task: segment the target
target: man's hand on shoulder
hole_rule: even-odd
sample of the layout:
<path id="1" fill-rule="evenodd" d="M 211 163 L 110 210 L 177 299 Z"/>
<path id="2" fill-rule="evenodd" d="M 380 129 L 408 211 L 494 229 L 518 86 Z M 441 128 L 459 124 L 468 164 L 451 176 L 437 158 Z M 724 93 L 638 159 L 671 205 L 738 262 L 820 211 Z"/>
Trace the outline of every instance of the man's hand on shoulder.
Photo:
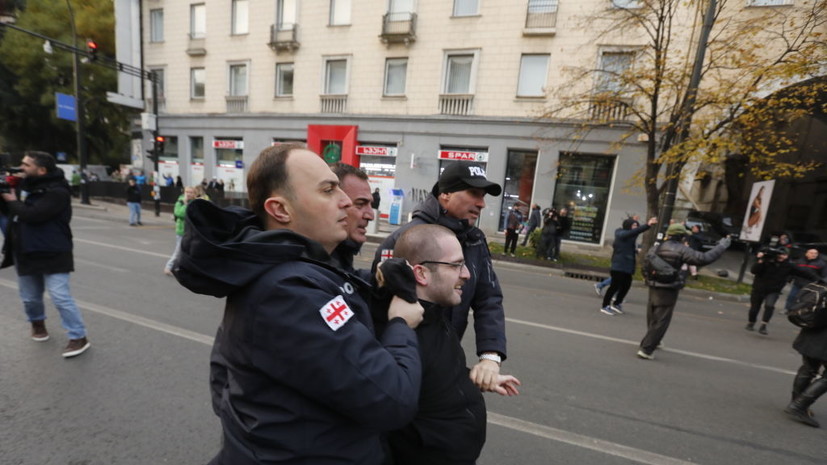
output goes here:
<path id="1" fill-rule="evenodd" d="M 391 301 L 388 311 L 388 320 L 398 317 L 403 318 L 410 328 L 414 329 L 423 321 L 424 308 L 417 302 L 413 303 L 409 303 L 402 299 L 396 296 L 394 296 Z"/>
<path id="2" fill-rule="evenodd" d="M 474 384 L 482 390 L 490 392 L 495 391 L 497 384 L 497 377 L 499 376 L 500 364 L 492 360 L 483 359 L 470 370 L 470 378 Z"/>

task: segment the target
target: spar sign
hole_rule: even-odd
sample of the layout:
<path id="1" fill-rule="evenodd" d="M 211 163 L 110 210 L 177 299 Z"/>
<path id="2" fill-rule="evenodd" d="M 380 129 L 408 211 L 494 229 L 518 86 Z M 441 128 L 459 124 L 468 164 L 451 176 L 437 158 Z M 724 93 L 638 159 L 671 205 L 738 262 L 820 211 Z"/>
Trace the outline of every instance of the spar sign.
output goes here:
<path id="1" fill-rule="evenodd" d="M 488 152 L 455 151 L 447 150 L 441 150 L 439 153 L 439 159 L 444 160 L 453 160 L 477 162 L 487 162 L 488 156 Z"/>

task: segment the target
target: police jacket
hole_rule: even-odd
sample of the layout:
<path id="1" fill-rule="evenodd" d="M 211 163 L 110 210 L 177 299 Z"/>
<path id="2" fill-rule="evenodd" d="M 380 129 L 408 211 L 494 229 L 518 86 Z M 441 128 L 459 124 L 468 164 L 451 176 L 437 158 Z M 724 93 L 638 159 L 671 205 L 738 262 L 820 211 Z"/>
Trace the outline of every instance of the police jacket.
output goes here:
<path id="1" fill-rule="evenodd" d="M 671 237 L 661 244 L 656 252 L 658 256 L 678 270 L 685 264 L 700 266 L 707 265 L 720 258 L 729 246 L 730 243 L 729 239 L 723 239 L 714 247 L 706 252 L 697 251 L 682 243 L 683 236 Z M 685 273 L 679 273 L 678 278 L 673 283 L 661 283 L 647 280 L 646 283 L 648 287 L 679 289 L 683 288 L 685 284 Z"/>
<path id="2" fill-rule="evenodd" d="M 406 229 L 419 224 L 437 224 L 446 227 L 455 233 L 462 247 L 465 263 L 470 272 L 470 277 L 463 286 L 462 301 L 458 306 L 445 309 L 446 317 L 452 324 L 460 340 L 467 328 L 469 310 L 473 308 L 477 353 L 490 352 L 498 352 L 504 360 L 506 356 L 506 343 L 503 298 L 502 291 L 492 265 L 490 253 L 484 233 L 474 226 L 468 224 L 467 220 L 460 220 L 447 216 L 435 196 L 430 195 L 414 210 L 412 221 L 394 231 L 377 249 L 372 268 L 373 272 L 382 258 L 391 256 L 397 239 Z"/>
<path id="3" fill-rule="evenodd" d="M 635 272 L 636 264 L 636 253 L 637 255 L 636 240 L 638 235 L 650 229 L 650 225 L 645 225 L 634 228 L 631 227 L 636 221 L 628 219 L 623 222 L 623 227 L 616 230 L 613 246 L 613 254 L 611 260 L 611 270 L 632 274 Z"/>
<path id="4" fill-rule="evenodd" d="M 389 434 L 388 441 L 392 452 L 394 465 L 447 465 L 474 464 L 481 452 L 486 436 L 486 408 L 482 393 L 471 381 L 463 349 L 452 327 L 444 318 L 442 308 L 434 304 L 420 301 L 425 309 L 423 322 L 416 329 L 423 370 L 418 412 L 411 424 Z"/>
<path id="5" fill-rule="evenodd" d="M 414 417 L 419 392 L 421 369 L 415 333 L 399 318 L 392 319 L 379 341 L 372 331 L 370 313 L 355 288 L 364 284 L 328 264 L 328 255 L 319 244 L 287 230 L 263 230 L 253 213 L 237 207 L 222 209 L 204 200 L 195 200 L 187 207 L 187 225 L 175 274 L 180 283 L 194 292 L 226 298 L 224 318 L 216 336 L 211 362 L 211 386 L 213 403 L 223 425 L 224 441 L 215 463 L 234 465 L 259 464 L 378 464 L 383 458 L 380 433 L 402 427 Z"/>
<path id="6" fill-rule="evenodd" d="M 791 275 L 805 279 L 807 282 L 818 281 L 820 277 L 808 269 L 795 267 L 788 259 L 780 262 L 777 259 L 768 257 L 763 257 L 753 264 L 750 271 L 755 275 L 753 283 L 753 289 L 759 289 L 765 292 L 781 292 L 787 281 Z"/>
<path id="7" fill-rule="evenodd" d="M 73 264 L 73 244 L 70 224 L 72 213 L 70 187 L 61 169 L 41 176 L 23 178 L 16 189 L 19 201 L 4 202 L 9 221 L 3 249 L 4 256 L 0 268 L 8 267 L 16 263 L 18 275 L 66 273 L 74 271 Z"/>

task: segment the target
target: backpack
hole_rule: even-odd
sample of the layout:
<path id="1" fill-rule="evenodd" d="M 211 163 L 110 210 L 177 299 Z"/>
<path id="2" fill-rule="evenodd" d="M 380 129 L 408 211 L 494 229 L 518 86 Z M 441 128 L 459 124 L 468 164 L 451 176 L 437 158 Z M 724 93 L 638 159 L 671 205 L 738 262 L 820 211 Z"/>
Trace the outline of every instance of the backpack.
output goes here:
<path id="1" fill-rule="evenodd" d="M 660 243 L 655 243 L 649 250 L 644 257 L 641 269 L 644 279 L 647 283 L 651 282 L 663 284 L 671 284 L 678 280 L 679 276 L 679 270 L 674 267 L 662 258 L 656 254 L 660 246 Z"/>
<path id="2" fill-rule="evenodd" d="M 817 329 L 827 326 L 827 285 L 817 282 L 812 282 L 801 288 L 796 296 L 794 303 L 790 306 L 787 315 L 789 321 L 798 327 L 810 329 Z"/>

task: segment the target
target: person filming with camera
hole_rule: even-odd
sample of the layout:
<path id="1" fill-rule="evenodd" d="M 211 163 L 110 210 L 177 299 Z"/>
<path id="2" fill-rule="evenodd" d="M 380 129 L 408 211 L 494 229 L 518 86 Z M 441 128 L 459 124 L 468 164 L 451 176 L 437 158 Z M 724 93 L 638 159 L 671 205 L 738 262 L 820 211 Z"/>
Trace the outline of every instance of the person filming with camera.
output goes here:
<path id="1" fill-rule="evenodd" d="M 72 214 L 71 205 L 71 188 L 52 156 L 44 152 L 27 152 L 22 161 L 20 181 L 15 188 L 1 194 L 3 201 L 3 210 L 9 217 L 8 231 L 4 242 L 2 268 L 14 265 L 18 276 L 19 293 L 27 316 L 32 328 L 31 336 L 34 341 L 43 342 L 50 338 L 45 325 L 44 287 L 48 292 L 60 315 L 63 327 L 67 330 L 69 341 L 62 354 L 65 358 L 75 357 L 83 353 L 90 347 L 83 318 L 70 292 L 69 273 L 73 271 L 73 245 L 70 224 Z"/>
<path id="2" fill-rule="evenodd" d="M 748 315 L 748 322 L 745 329 L 753 332 L 762 304 L 765 306 L 758 332 L 763 335 L 768 335 L 767 326 L 773 314 L 776 303 L 784 286 L 790 276 L 800 277 L 810 281 L 818 281 L 821 277 L 807 269 L 797 267 L 788 260 L 789 256 L 786 248 L 782 247 L 775 248 L 769 247 L 763 249 L 756 254 L 756 261 L 751 268 L 751 273 L 755 274 L 750 299 L 750 307 Z"/>

